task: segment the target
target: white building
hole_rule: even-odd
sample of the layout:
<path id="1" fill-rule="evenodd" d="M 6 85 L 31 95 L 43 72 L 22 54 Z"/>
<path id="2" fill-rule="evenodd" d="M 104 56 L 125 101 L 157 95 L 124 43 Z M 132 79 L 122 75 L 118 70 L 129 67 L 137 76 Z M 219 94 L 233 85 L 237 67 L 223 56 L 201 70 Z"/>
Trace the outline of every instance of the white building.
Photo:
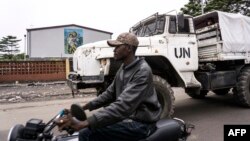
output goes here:
<path id="1" fill-rule="evenodd" d="M 102 40 L 111 39 L 111 37 L 113 33 L 96 29 L 91 28 L 73 24 L 68 25 L 54 26 L 49 27 L 35 28 L 27 29 L 27 53 L 29 56 L 29 58 L 65 58 L 72 57 L 73 53 L 77 47 L 84 44 Z"/>

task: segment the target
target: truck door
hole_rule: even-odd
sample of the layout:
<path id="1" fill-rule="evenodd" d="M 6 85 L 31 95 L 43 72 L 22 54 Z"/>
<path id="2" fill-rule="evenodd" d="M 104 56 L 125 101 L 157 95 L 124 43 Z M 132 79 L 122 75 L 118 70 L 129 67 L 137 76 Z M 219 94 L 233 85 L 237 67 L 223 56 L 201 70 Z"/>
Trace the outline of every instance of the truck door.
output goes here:
<path id="1" fill-rule="evenodd" d="M 168 23 L 168 29 L 164 29 L 169 31 L 168 32 L 168 52 L 169 60 L 177 67 L 179 71 L 183 72 L 184 71 L 193 71 L 198 69 L 198 54 L 196 38 L 193 23 L 193 19 L 190 17 L 185 17 L 183 22 L 184 22 L 183 26 L 182 27 L 178 27 L 178 21 L 176 20 L 176 16 L 170 16 L 167 25 Z"/>

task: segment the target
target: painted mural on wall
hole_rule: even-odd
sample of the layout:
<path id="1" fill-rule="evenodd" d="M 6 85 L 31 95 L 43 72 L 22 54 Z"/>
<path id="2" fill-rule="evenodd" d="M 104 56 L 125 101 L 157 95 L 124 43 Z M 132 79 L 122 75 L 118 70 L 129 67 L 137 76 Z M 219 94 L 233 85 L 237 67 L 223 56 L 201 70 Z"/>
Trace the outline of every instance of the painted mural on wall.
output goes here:
<path id="1" fill-rule="evenodd" d="M 65 54 L 73 54 L 75 52 L 76 48 L 82 45 L 83 43 L 83 30 L 81 29 L 64 29 L 64 42 L 65 50 Z"/>

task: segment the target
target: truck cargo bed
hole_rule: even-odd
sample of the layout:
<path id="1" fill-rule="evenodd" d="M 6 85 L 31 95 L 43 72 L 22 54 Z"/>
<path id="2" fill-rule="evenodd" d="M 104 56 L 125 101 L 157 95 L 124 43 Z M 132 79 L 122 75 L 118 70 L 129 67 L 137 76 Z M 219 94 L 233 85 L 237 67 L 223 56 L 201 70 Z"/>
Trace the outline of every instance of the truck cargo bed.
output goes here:
<path id="1" fill-rule="evenodd" d="M 249 63 L 250 41 L 248 38 L 250 37 L 250 18 L 248 17 L 237 14 L 230 14 L 218 11 L 214 11 L 204 15 L 196 17 L 194 20 L 196 31 L 198 46 L 198 51 L 199 61 L 203 62 L 204 61 L 215 61 L 236 60 L 245 60 Z M 208 24 L 209 21 L 209 26 Z"/>

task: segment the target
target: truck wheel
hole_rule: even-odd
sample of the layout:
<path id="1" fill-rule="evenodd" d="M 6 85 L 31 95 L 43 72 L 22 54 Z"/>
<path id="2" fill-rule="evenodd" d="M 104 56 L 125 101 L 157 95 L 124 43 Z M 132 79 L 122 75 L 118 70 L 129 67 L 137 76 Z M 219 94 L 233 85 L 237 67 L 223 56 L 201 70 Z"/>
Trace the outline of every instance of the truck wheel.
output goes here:
<path id="1" fill-rule="evenodd" d="M 153 78 L 153 80 L 157 94 L 159 102 L 160 102 L 162 109 L 161 118 L 170 117 L 173 115 L 174 111 L 174 102 L 175 100 L 174 93 L 167 81 L 159 76 L 154 75 Z"/>
<path id="2" fill-rule="evenodd" d="M 8 141 L 17 141 L 19 137 L 20 139 L 22 136 L 22 134 L 24 127 L 22 124 L 18 124 L 16 125 L 10 129 L 8 137 Z"/>
<path id="3" fill-rule="evenodd" d="M 221 89 L 213 90 L 213 92 L 217 95 L 224 95 L 228 94 L 228 93 L 230 89 L 231 88 L 223 88 L 225 89 Z"/>
<path id="4" fill-rule="evenodd" d="M 188 95 L 193 98 L 196 99 L 201 99 L 205 98 L 206 94 L 207 96 L 208 90 L 199 90 L 199 88 L 186 88 L 185 91 L 187 94 Z"/>
<path id="5" fill-rule="evenodd" d="M 233 91 L 234 93 L 235 99 L 237 103 L 245 107 L 250 107 L 250 67 L 245 67 L 247 68 L 243 68 L 238 77 L 237 81 L 236 88 L 235 87 Z"/>

